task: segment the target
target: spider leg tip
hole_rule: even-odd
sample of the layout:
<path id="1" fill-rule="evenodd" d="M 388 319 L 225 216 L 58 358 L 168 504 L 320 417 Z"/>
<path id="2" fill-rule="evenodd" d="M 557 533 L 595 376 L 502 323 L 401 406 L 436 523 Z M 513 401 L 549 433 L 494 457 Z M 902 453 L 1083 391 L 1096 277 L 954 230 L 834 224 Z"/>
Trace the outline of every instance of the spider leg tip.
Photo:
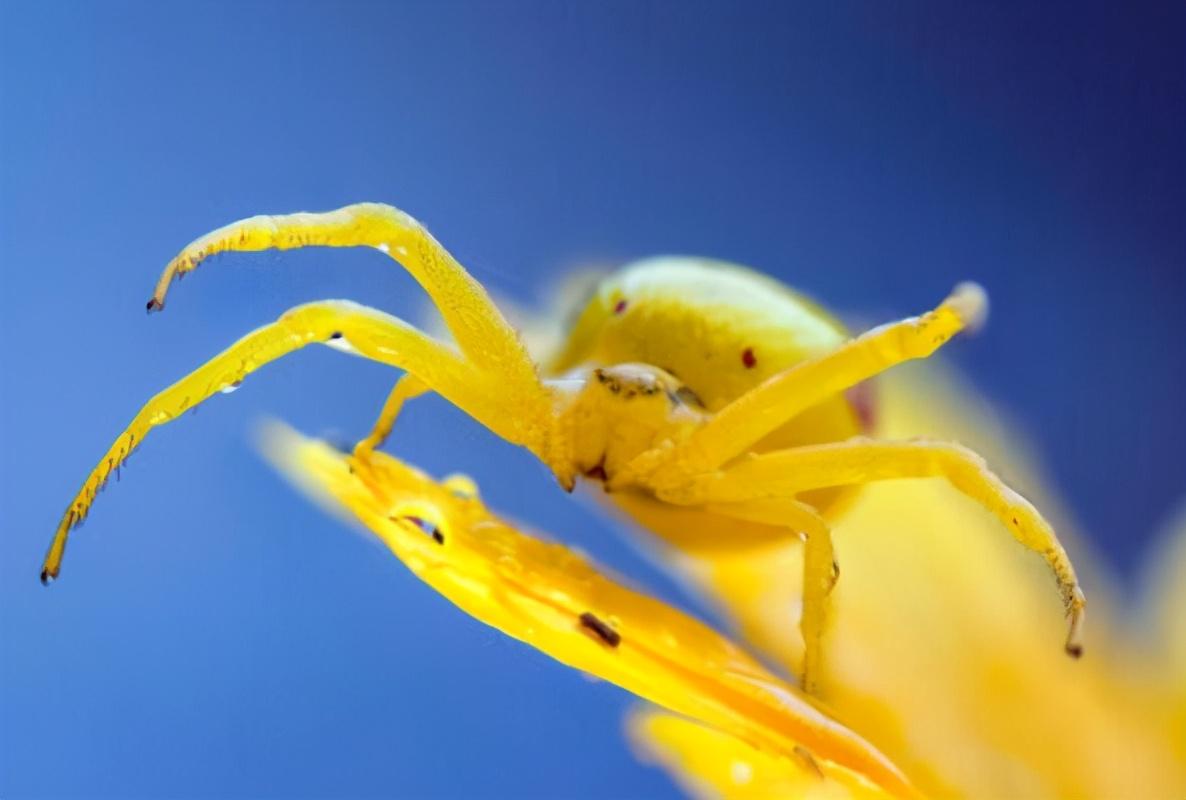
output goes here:
<path id="1" fill-rule="evenodd" d="M 57 572 L 47 568 L 43 568 L 40 574 L 40 581 L 43 586 L 48 586 L 57 578 Z"/>
<path id="2" fill-rule="evenodd" d="M 164 307 L 164 303 L 155 296 L 153 296 L 147 301 L 146 308 L 147 313 L 151 314 L 156 311 L 161 311 Z"/>
<path id="3" fill-rule="evenodd" d="M 973 333 L 983 328 L 987 321 L 989 310 L 989 300 L 986 290 L 978 283 L 971 281 L 965 281 L 957 285 L 945 303 L 949 306 L 962 320 L 968 332 Z"/>
<path id="4" fill-rule="evenodd" d="M 1065 652 L 1071 657 L 1077 659 L 1081 658 L 1084 650 L 1081 637 L 1081 631 L 1083 620 L 1083 615 L 1081 609 L 1076 612 L 1072 613 L 1070 621 L 1070 629 L 1065 644 Z"/>

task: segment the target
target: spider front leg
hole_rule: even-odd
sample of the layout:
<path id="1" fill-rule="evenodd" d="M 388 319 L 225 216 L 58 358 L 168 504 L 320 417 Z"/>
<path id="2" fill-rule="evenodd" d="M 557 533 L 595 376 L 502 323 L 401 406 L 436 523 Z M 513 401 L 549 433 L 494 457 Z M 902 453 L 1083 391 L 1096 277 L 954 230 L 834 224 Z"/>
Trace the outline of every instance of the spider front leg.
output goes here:
<path id="1" fill-rule="evenodd" d="M 783 497 L 759 497 L 740 502 L 709 502 L 704 509 L 709 513 L 752 522 L 787 528 L 804 536 L 802 603 L 800 626 L 804 649 L 799 683 L 805 692 L 817 696 L 817 684 L 822 671 L 823 646 L 822 639 L 827 621 L 829 595 L 839 577 L 830 528 L 817 511 L 806 503 Z"/>
<path id="2" fill-rule="evenodd" d="M 42 581 L 46 583 L 58 575 L 69 532 L 85 519 L 99 489 L 153 428 L 173 420 L 217 392 L 237 385 L 248 375 L 268 363 L 309 344 L 324 343 L 406 371 L 416 379 L 406 384 L 410 392 L 422 389 L 435 391 L 507 440 L 541 453 L 549 436 L 552 417 L 550 396 L 534 376 L 528 382 L 497 372 L 497 364 L 477 363 L 398 319 L 380 311 L 345 301 L 326 301 L 299 306 L 282 315 L 278 321 L 248 334 L 222 353 L 149 400 L 92 471 L 62 517 L 43 566 Z"/>
<path id="3" fill-rule="evenodd" d="M 226 252 L 300 248 L 310 246 L 344 247 L 369 246 L 379 250 L 406 268 L 433 301 L 462 352 L 477 363 L 507 377 L 502 392 L 524 386 L 529 389 L 519 402 L 534 405 L 539 396 L 537 370 L 516 334 L 484 289 L 418 221 L 399 209 L 380 203 L 358 203 L 329 212 L 255 216 L 228 224 L 191 242 L 167 265 L 148 304 L 148 311 L 161 310 L 173 279 L 196 269 L 207 257 Z M 387 438 L 404 402 L 428 391 L 414 376 L 406 376 L 395 386 L 369 436 L 357 443 L 361 453 L 375 449 Z"/>
<path id="4" fill-rule="evenodd" d="M 644 452 L 616 476 L 612 488 L 638 483 L 658 488 L 681 484 L 688 477 L 709 471 L 748 451 L 750 447 L 804 411 L 896 365 L 911 360 L 927 358 L 959 332 L 982 325 L 987 315 L 987 295 L 976 283 L 962 283 L 937 308 L 924 314 L 874 328 L 831 352 L 793 366 L 773 376 L 724 407 L 678 447 Z"/>
<path id="5" fill-rule="evenodd" d="M 147 305 L 149 312 L 163 309 L 172 280 L 195 269 L 210 256 L 226 252 L 300 248 L 310 246 L 343 247 L 368 246 L 379 250 L 403 266 L 430 296 L 462 352 L 477 362 L 497 365 L 498 372 L 522 384 L 538 383 L 535 367 L 515 332 L 481 286 L 415 218 L 387 204 L 359 203 L 328 212 L 256 216 L 228 224 L 191 242 L 166 266 Z"/>
<path id="6" fill-rule="evenodd" d="M 367 437 L 356 444 L 354 451 L 356 456 L 362 456 L 371 452 L 382 445 L 390 434 L 397 418 L 405 402 L 429 392 L 431 388 L 410 372 L 399 379 L 387 398 L 379 416 Z"/>
<path id="7" fill-rule="evenodd" d="M 1050 525 L 1027 500 L 1004 484 L 977 454 L 959 445 L 945 442 L 886 442 L 856 439 L 849 441 L 803 447 L 746 457 L 725 469 L 693 478 L 680 487 L 659 491 L 660 498 L 674 503 L 739 502 L 764 497 L 786 497 L 817 489 L 864 484 L 892 479 L 938 477 L 946 479 L 952 486 L 993 513 L 1022 545 L 1044 557 L 1056 580 L 1069 624 L 1065 650 L 1075 658 L 1082 654 L 1081 632 L 1086 602 L 1070 560 Z"/>

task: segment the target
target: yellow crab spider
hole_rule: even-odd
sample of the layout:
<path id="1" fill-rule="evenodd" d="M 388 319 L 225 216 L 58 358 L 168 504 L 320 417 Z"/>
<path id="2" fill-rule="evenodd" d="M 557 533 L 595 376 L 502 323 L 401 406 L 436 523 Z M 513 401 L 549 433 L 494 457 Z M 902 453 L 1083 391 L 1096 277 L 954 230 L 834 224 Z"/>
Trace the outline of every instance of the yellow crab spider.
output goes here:
<path id="1" fill-rule="evenodd" d="M 935 310 L 851 337 L 826 313 L 774 280 L 740 267 L 693 259 L 656 259 L 631 265 L 603 282 L 578 317 L 562 349 L 540 368 L 480 284 L 411 216 L 386 204 L 360 203 L 329 212 L 250 217 L 197 238 L 167 265 L 147 309 L 162 310 L 170 283 L 215 253 L 315 246 L 377 248 L 401 264 L 429 294 L 457 345 L 438 341 L 391 315 L 344 300 L 303 304 L 253 332 L 147 402 L 97 465 L 65 511 L 43 566 L 42 581 L 57 577 L 68 534 L 83 519 L 108 476 L 149 432 L 271 361 L 311 343 L 327 344 L 403 370 L 370 436 L 358 444 L 362 453 L 383 441 L 405 400 L 433 390 L 506 440 L 531 450 L 569 491 L 579 475 L 602 482 L 613 500 L 648 529 L 676 543 L 691 532 L 727 548 L 776 537 L 799 536 L 805 540 L 801 631 L 804 639 L 803 684 L 809 691 L 818 675 L 827 597 L 836 577 L 827 517 L 841 507 L 839 488 L 898 478 L 940 477 L 996 515 L 1020 543 L 1043 556 L 1056 578 L 1069 624 L 1066 651 L 1078 656 L 1085 601 L 1068 556 L 1050 526 L 1030 503 L 1002 483 L 975 454 L 955 444 L 931 441 L 886 442 L 864 439 L 860 410 L 844 393 L 899 362 L 928 357 L 956 333 L 981 321 L 987 310 L 983 290 L 963 283 Z"/>

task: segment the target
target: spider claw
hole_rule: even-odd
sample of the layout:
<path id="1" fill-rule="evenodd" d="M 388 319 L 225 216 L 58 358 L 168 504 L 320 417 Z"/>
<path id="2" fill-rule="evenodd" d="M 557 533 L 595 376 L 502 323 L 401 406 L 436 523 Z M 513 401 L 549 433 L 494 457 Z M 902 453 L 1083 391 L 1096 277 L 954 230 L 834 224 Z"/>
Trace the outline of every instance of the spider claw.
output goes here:
<path id="1" fill-rule="evenodd" d="M 1084 615 L 1082 608 L 1077 608 L 1070 613 L 1069 629 L 1065 645 L 1065 652 L 1073 658 L 1078 659 L 1083 655 L 1083 647 L 1081 639 L 1081 631 Z"/>

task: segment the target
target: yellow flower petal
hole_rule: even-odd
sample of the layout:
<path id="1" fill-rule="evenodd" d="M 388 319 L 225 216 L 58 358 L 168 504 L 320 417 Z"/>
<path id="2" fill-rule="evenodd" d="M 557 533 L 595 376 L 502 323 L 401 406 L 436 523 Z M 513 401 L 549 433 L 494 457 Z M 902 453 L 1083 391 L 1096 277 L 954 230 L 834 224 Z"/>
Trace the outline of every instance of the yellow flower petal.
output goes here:
<path id="1" fill-rule="evenodd" d="M 1150 556 L 1147 581 L 1146 616 L 1149 624 L 1142 633 L 1153 638 L 1149 645 L 1160 657 L 1148 664 L 1148 678 L 1144 685 L 1153 693 L 1153 700 L 1168 718 L 1167 724 L 1179 760 L 1186 763 L 1186 612 L 1186 506 L 1182 506 L 1172 520 Z"/>
<path id="2" fill-rule="evenodd" d="M 767 800 L 771 798 L 801 798 L 805 800 L 882 800 L 889 797 L 883 790 L 842 767 L 830 762 L 819 762 L 806 753 L 788 755 L 760 750 L 735 737 L 691 720 L 649 707 L 639 707 L 627 719 L 628 734 L 641 759 L 664 767 L 687 793 L 698 798 L 733 798 L 737 800 Z"/>
<path id="3" fill-rule="evenodd" d="M 265 450 L 273 461 L 302 486 L 346 509 L 377 535 L 411 571 L 472 616 L 568 665 L 611 682 L 661 706 L 727 732 L 764 751 L 793 756 L 797 748 L 807 749 L 820 763 L 833 762 L 863 776 L 896 797 L 916 796 L 909 783 L 894 765 L 866 741 L 845 728 L 725 638 L 693 618 L 646 595 L 628 589 L 602 576 L 582 557 L 562 546 L 524 535 L 488 512 L 479 499 L 454 479 L 439 484 L 418 471 L 380 452 L 356 458 L 276 425 L 265 436 Z"/>

